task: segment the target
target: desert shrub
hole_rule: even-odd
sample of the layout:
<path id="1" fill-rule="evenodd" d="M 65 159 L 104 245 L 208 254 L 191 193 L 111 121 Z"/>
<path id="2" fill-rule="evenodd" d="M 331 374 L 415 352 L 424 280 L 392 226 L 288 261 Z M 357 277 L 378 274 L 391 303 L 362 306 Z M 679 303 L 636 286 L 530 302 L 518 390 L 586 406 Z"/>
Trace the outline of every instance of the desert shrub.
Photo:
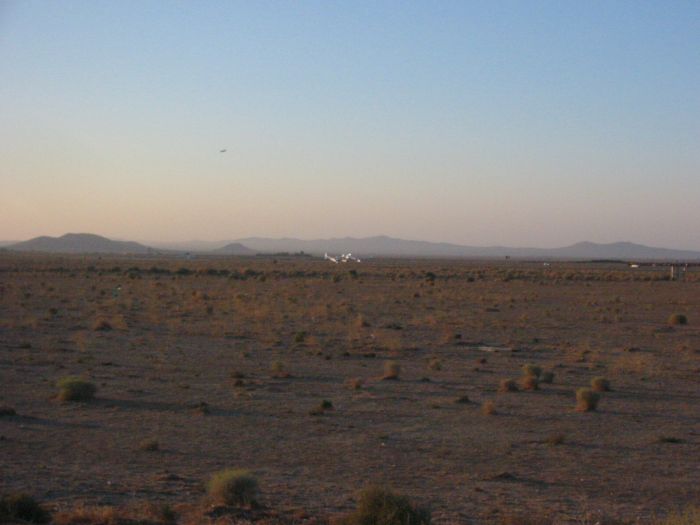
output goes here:
<path id="1" fill-rule="evenodd" d="M 610 384 L 609 380 L 600 376 L 596 376 L 591 381 L 591 389 L 594 391 L 599 392 L 610 391 Z"/>
<path id="2" fill-rule="evenodd" d="M 554 377 L 554 373 L 550 371 L 546 371 L 541 374 L 541 375 L 539 379 L 540 383 L 544 383 L 549 384 L 553 383 Z"/>
<path id="3" fill-rule="evenodd" d="M 564 443 L 566 438 L 564 434 L 560 433 L 550 435 L 547 439 L 547 444 L 551 446 L 554 446 L 559 445 Z"/>
<path id="4" fill-rule="evenodd" d="M 5 416 L 13 416 L 17 415 L 17 414 L 16 410 L 12 407 L 8 406 L 1 405 L 3 406 L 0 406 L 0 417 Z"/>
<path id="5" fill-rule="evenodd" d="M 660 436 L 657 441 L 661 443 L 675 444 L 684 443 L 683 439 L 672 436 Z"/>
<path id="6" fill-rule="evenodd" d="M 686 315 L 678 313 L 674 313 L 669 317 L 668 322 L 671 325 L 686 325 L 688 322 Z"/>
<path id="7" fill-rule="evenodd" d="M 518 387 L 516 381 L 512 379 L 504 379 L 500 381 L 498 392 L 518 392 Z"/>
<path id="8" fill-rule="evenodd" d="M 481 409 L 483 414 L 486 415 L 495 415 L 496 413 L 496 409 L 495 404 L 493 401 L 489 400 L 483 403 Z"/>
<path id="9" fill-rule="evenodd" d="M 251 505 L 255 503 L 258 492 L 258 481 L 248 470 L 240 469 L 226 469 L 215 474 L 210 480 L 207 486 L 207 491 L 209 496 L 222 503 L 228 505 Z"/>
<path id="10" fill-rule="evenodd" d="M 310 415 L 321 415 L 327 411 L 335 410 L 333 404 L 330 400 L 323 400 L 318 406 L 310 411 Z"/>
<path id="11" fill-rule="evenodd" d="M 92 326 L 92 330 L 95 331 L 108 331 L 112 330 L 112 326 L 110 322 L 108 320 L 101 318 L 95 320 Z"/>
<path id="12" fill-rule="evenodd" d="M 139 443 L 139 449 L 143 451 L 159 451 L 159 442 L 155 439 L 145 439 Z"/>
<path id="13" fill-rule="evenodd" d="M 0 498 L 0 522 L 19 520 L 30 523 L 48 523 L 50 520 L 50 514 L 42 508 L 36 500 L 28 494 L 20 493 L 4 495 Z"/>
<path id="14" fill-rule="evenodd" d="M 577 411 L 592 411 L 596 409 L 600 398 L 600 395 L 589 388 L 581 388 L 576 391 L 577 406 L 576 407 Z"/>
<path id="15" fill-rule="evenodd" d="M 531 375 L 527 375 L 522 377 L 520 381 L 521 386 L 525 390 L 539 390 L 539 380 L 537 376 Z"/>
<path id="16" fill-rule="evenodd" d="M 522 366 L 523 373 L 524 371 L 525 376 L 530 376 L 539 378 L 542 372 L 542 371 L 541 367 L 531 364 L 526 364 Z"/>
<path id="17" fill-rule="evenodd" d="M 360 492 L 357 509 L 351 514 L 340 521 L 340 525 L 430 525 L 431 521 L 430 510 L 413 505 L 407 497 L 397 494 L 386 488 L 371 485 Z"/>
<path id="18" fill-rule="evenodd" d="M 291 375 L 285 370 L 285 364 L 280 361 L 274 361 L 271 363 L 270 370 L 271 376 L 277 378 L 286 378 Z"/>
<path id="19" fill-rule="evenodd" d="M 350 389 L 357 390 L 361 389 L 364 383 L 364 381 L 360 378 L 350 378 L 347 383 Z"/>
<path id="20" fill-rule="evenodd" d="M 75 376 L 68 376 L 60 379 L 57 383 L 58 389 L 59 387 L 58 399 L 62 401 L 88 401 L 93 399 L 97 391 L 96 386 L 90 382 Z"/>
<path id="21" fill-rule="evenodd" d="M 438 371 L 442 369 L 442 364 L 439 358 L 431 358 L 428 364 L 428 367 L 432 370 Z"/>
<path id="22" fill-rule="evenodd" d="M 384 373 L 381 379 L 388 380 L 395 380 L 399 379 L 400 365 L 395 361 L 386 361 L 384 364 Z"/>

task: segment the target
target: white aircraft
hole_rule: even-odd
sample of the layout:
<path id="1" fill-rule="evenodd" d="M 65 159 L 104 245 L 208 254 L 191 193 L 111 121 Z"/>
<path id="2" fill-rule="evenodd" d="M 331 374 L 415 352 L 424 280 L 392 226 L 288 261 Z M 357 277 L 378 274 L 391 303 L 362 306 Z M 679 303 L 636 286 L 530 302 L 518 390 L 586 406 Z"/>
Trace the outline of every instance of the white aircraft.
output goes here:
<path id="1" fill-rule="evenodd" d="M 339 256 L 335 257 L 330 256 L 326 252 L 323 259 L 328 260 L 336 264 L 341 263 L 346 263 L 352 261 L 359 263 L 362 261 L 359 258 L 353 257 L 351 253 L 343 254 Z"/>

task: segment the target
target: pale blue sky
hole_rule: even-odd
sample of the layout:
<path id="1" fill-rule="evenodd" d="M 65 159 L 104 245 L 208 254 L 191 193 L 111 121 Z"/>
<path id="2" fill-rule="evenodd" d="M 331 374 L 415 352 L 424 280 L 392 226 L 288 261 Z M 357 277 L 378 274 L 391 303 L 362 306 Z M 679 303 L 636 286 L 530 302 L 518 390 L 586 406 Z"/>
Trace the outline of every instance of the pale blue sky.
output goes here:
<path id="1" fill-rule="evenodd" d="M 38 235 L 81 231 L 138 240 L 230 239 L 252 235 L 314 237 L 380 235 L 475 244 L 558 246 L 584 240 L 604 242 L 627 240 L 665 246 L 700 249 L 700 7 L 700 1 L 402 2 L 0 1 L 0 239 L 24 239 Z"/>

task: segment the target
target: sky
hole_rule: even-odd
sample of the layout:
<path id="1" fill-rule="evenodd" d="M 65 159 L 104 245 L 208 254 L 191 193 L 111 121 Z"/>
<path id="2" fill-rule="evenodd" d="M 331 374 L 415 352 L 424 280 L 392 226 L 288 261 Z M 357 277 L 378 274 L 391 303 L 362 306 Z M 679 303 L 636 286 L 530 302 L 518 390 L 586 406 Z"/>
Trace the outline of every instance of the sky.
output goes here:
<path id="1" fill-rule="evenodd" d="M 464 244 L 555 247 L 586 240 L 598 242 L 630 241 L 675 248 L 700 249 L 700 1 L 663 1 L 351 1 L 67 1 L 0 0 L 0 240 L 23 240 L 36 236 L 84 232 L 137 241 L 230 240 L 249 236 L 315 238 L 380 235 Z"/>

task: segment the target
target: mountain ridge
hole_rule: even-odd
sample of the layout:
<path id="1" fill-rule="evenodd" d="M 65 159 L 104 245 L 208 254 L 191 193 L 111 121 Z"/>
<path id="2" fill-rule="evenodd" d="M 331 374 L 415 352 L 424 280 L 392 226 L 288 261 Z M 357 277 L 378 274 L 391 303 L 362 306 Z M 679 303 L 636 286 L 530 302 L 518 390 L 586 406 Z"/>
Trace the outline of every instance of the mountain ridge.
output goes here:
<path id="1" fill-rule="evenodd" d="M 192 241 L 188 243 L 157 243 L 158 248 L 132 241 L 115 241 L 95 234 L 79 233 L 69 233 L 59 237 L 40 236 L 26 241 L 4 246 L 6 250 L 57 253 L 171 254 L 190 252 L 206 255 L 250 255 L 270 253 L 296 253 L 303 252 L 314 255 L 346 253 L 350 252 L 362 257 L 486 258 L 549 259 L 689 260 L 700 261 L 700 251 L 672 249 L 648 246 L 627 241 L 608 243 L 598 243 L 584 241 L 557 248 L 490 246 L 470 246 L 451 243 L 401 239 L 382 235 L 367 237 L 336 237 L 325 239 L 305 240 L 287 237 L 283 238 L 250 237 L 229 241 Z"/>

